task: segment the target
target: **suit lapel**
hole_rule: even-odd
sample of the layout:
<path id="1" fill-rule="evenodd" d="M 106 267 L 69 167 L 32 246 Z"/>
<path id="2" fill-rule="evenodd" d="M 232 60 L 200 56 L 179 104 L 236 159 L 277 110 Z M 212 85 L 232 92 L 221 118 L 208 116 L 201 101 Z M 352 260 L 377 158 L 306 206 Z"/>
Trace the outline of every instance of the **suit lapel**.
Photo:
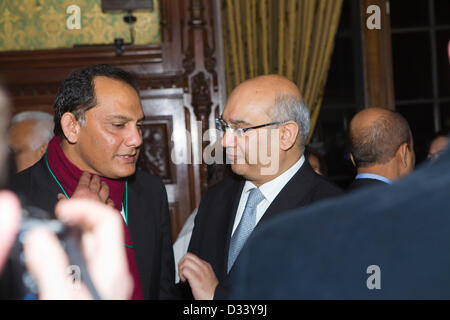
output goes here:
<path id="1" fill-rule="evenodd" d="M 44 158 L 43 156 L 37 165 L 38 170 L 32 172 L 33 177 L 30 179 L 39 182 L 39 187 L 35 190 L 36 194 L 33 196 L 39 201 L 46 204 L 44 209 L 50 213 L 52 218 L 56 218 L 54 211 L 55 206 L 58 201 L 58 193 L 63 193 L 62 189 L 60 188 L 48 169 L 45 162 Z M 49 181 L 49 183 L 40 183 L 42 181 Z"/>
<path id="2" fill-rule="evenodd" d="M 127 201 L 128 211 L 128 230 L 130 234 L 131 239 L 133 243 L 134 251 L 136 256 L 141 256 L 141 252 L 148 252 L 150 248 L 147 246 L 148 242 L 141 238 L 144 236 L 153 236 L 151 235 L 143 235 L 141 230 L 148 230 L 147 221 L 142 220 L 146 215 L 144 211 L 150 209 L 145 207 L 145 203 L 140 202 L 145 198 L 143 197 L 139 197 L 136 187 L 135 182 L 136 177 L 134 176 L 128 180 L 128 197 Z M 125 201 L 122 202 L 125 204 Z"/>
<path id="3" fill-rule="evenodd" d="M 124 208 L 124 210 L 127 210 L 127 225 L 133 245 L 136 252 L 135 241 L 135 235 L 139 225 L 139 216 L 136 215 L 136 212 L 138 212 L 140 205 L 138 202 L 140 197 L 137 197 L 133 189 L 133 180 L 129 179 L 127 187 L 127 194 L 124 193 L 123 206 L 127 202 L 127 208 Z M 124 200 L 127 196 L 127 201 Z"/>
<path id="4" fill-rule="evenodd" d="M 234 184 L 230 191 L 231 196 L 225 207 L 222 212 L 227 213 L 227 212 L 232 214 L 227 214 L 228 218 L 227 226 L 224 240 L 225 248 L 223 266 L 225 266 L 224 271 L 226 275 L 227 270 L 228 258 L 228 254 L 231 238 L 232 231 L 240 200 L 242 191 L 245 184 L 245 180 L 237 180 Z"/>
<path id="5" fill-rule="evenodd" d="M 256 227 L 257 229 L 260 224 L 275 216 L 288 210 L 303 206 L 309 203 L 309 199 L 310 189 L 314 178 L 314 174 L 307 160 L 305 161 L 302 166 L 278 194 L 265 213 Z"/>
<path id="6" fill-rule="evenodd" d="M 156 236 L 154 232 L 150 232 L 153 231 L 152 224 L 154 224 L 153 215 L 146 213 L 154 208 L 149 208 L 149 202 L 145 203 L 146 197 L 139 196 L 141 194 L 145 194 L 147 190 L 136 181 L 137 179 L 135 175 L 128 180 L 128 197 L 127 201 L 128 211 L 128 225 L 127 225 L 129 234 L 133 245 L 133 250 L 142 285 L 142 289 L 145 295 L 151 290 L 149 286 L 151 281 L 150 276 L 150 271 L 152 268 L 152 256 L 156 242 Z M 123 203 L 125 206 L 125 198 Z"/>
<path id="7" fill-rule="evenodd" d="M 283 188 L 268 208 L 259 222 L 256 226 L 253 232 L 269 219 L 291 209 L 302 206 L 309 203 L 309 195 L 314 175 L 313 171 L 308 162 L 305 160 L 302 166 Z M 227 252 L 228 254 L 229 242 L 231 237 L 228 237 Z M 234 264 L 235 266 L 240 256 L 240 254 Z M 236 213 L 236 211 L 233 216 L 233 222 Z M 227 253 L 226 262 L 227 264 L 228 255 Z M 242 184 L 241 193 L 244 184 Z M 240 196 L 237 201 L 239 203 Z M 233 270 L 233 266 L 230 272 Z M 237 210 L 237 206 L 235 210 Z M 231 234 L 230 230 L 229 234 Z"/>

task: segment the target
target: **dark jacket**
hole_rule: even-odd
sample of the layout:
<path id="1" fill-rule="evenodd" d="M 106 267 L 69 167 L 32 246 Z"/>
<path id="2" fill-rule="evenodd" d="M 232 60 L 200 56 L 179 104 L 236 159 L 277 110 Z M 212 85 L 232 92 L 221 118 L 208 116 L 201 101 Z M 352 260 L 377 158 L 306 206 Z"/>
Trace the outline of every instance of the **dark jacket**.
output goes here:
<path id="1" fill-rule="evenodd" d="M 128 227 L 133 244 L 135 256 L 141 280 L 145 299 L 165 299 L 171 297 L 174 283 L 174 260 L 170 232 L 170 220 L 166 190 L 162 182 L 159 178 L 138 170 L 138 172 L 128 180 Z M 12 182 L 12 188 L 28 206 L 34 206 L 45 210 L 54 218 L 54 208 L 57 202 L 57 194 L 62 192 L 45 165 L 43 158 L 33 166 L 15 175 Z"/>
<path id="2" fill-rule="evenodd" d="M 231 299 L 446 299 L 450 299 L 450 196 L 450 149 L 434 162 L 426 164 L 392 186 L 385 185 L 363 190 L 300 210 L 296 209 L 271 221 L 251 236 L 241 253 L 240 262 L 235 268 Z"/>
<path id="3" fill-rule="evenodd" d="M 386 185 L 387 183 L 380 180 L 368 178 L 363 178 L 361 179 L 355 179 L 346 190 L 346 192 L 351 192 L 362 189 L 363 188 L 374 186 L 382 185 Z"/>
<path id="4" fill-rule="evenodd" d="M 209 188 L 201 199 L 188 251 L 194 253 L 200 258 L 210 263 L 220 284 L 216 289 L 214 299 L 224 299 L 228 294 L 228 284 L 227 265 L 230 240 L 235 217 L 245 181 L 236 177 L 227 179 Z M 290 209 L 305 206 L 320 200 L 341 194 L 342 192 L 339 188 L 333 185 L 314 172 L 306 160 L 298 171 L 284 187 L 268 208 L 254 230 L 259 228 L 272 218 Z M 236 262 L 240 259 L 238 255 Z M 230 274 L 234 271 L 232 267 Z"/>

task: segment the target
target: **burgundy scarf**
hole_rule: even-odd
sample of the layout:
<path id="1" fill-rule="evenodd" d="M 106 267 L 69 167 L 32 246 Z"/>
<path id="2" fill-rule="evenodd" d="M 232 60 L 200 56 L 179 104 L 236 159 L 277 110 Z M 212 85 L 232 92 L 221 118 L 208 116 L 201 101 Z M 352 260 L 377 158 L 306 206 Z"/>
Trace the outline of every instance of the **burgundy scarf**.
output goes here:
<path id="1" fill-rule="evenodd" d="M 60 146 L 61 142 L 59 137 L 55 136 L 48 144 L 47 155 L 48 163 L 51 170 L 69 197 L 71 197 L 77 186 L 82 173 L 82 171 L 68 160 Z M 144 298 L 139 274 L 134 254 L 133 247 L 128 228 L 123 219 L 122 220 L 125 238 L 125 244 L 129 270 L 133 278 L 134 288 L 131 300 L 141 300 Z M 113 180 L 102 177 L 99 179 L 107 183 L 110 191 L 109 197 L 114 203 L 116 209 L 120 212 L 122 208 L 122 204 L 125 186 L 125 181 Z"/>

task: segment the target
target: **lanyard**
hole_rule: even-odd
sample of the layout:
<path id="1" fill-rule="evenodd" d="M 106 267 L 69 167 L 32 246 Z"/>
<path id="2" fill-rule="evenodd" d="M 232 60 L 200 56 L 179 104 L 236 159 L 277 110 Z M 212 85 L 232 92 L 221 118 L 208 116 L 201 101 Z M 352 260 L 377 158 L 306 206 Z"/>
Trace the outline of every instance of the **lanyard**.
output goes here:
<path id="1" fill-rule="evenodd" d="M 48 163 L 47 152 L 45 154 L 45 159 L 46 165 L 53 178 L 61 189 L 67 199 L 71 199 L 70 198 L 67 194 L 62 186 L 52 171 Z M 127 226 L 128 226 L 128 200 L 127 185 L 127 181 L 125 181 L 125 214 L 124 219 Z"/>

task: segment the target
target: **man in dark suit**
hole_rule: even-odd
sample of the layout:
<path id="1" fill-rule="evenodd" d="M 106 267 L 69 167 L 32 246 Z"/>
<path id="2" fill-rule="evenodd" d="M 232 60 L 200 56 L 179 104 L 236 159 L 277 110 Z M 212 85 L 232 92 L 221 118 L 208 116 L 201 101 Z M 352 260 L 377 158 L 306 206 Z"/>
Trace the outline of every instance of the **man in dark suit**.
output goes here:
<path id="1" fill-rule="evenodd" d="M 38 163 L 14 177 L 12 189 L 23 198 L 27 205 L 44 209 L 52 215 L 59 194 L 69 198 L 83 186 L 97 194 L 102 202 L 108 202 L 118 210 L 117 214 L 122 213 L 128 264 L 134 283 L 133 299 L 147 299 L 168 298 L 174 282 L 174 263 L 170 235 L 170 221 L 166 191 L 164 185 L 160 179 L 144 172 L 136 172 L 136 162 L 142 142 L 141 126 L 144 116 L 137 88 L 130 75 L 121 69 L 106 65 L 96 65 L 77 70 L 66 78 L 59 89 L 55 101 L 55 136 L 50 142 L 45 154 Z"/>
<path id="2" fill-rule="evenodd" d="M 348 191 L 352 191 L 369 186 L 384 184 L 391 184 L 399 178 L 408 174 L 414 169 L 415 162 L 415 158 L 412 135 L 406 119 L 398 113 L 386 109 L 378 108 L 369 108 L 361 111 L 354 116 L 350 123 L 349 134 L 351 159 L 357 170 L 357 174 L 353 183 L 349 186 Z"/>
<path id="3" fill-rule="evenodd" d="M 450 149 L 434 162 L 426 164 L 410 175 L 390 186 L 384 185 L 358 191 L 342 197 L 311 206 L 305 210 L 294 210 L 271 221 L 251 236 L 236 267 L 231 299 L 450 299 L 450 246 L 450 196 Z"/>
<path id="4" fill-rule="evenodd" d="M 217 120 L 218 128 L 224 132 L 222 143 L 226 150 L 226 154 L 236 177 L 227 179 L 208 189 L 202 198 L 197 214 L 188 252 L 179 262 L 179 274 L 182 281 L 188 281 L 195 299 L 220 299 L 226 297 L 228 290 L 228 279 L 240 251 L 253 228 L 258 228 L 268 220 L 286 210 L 308 205 L 316 201 L 341 194 L 340 190 L 315 173 L 303 155 L 304 147 L 309 131 L 309 112 L 296 85 L 282 76 L 268 75 L 249 80 L 236 87 L 230 96 L 221 118 Z"/>

